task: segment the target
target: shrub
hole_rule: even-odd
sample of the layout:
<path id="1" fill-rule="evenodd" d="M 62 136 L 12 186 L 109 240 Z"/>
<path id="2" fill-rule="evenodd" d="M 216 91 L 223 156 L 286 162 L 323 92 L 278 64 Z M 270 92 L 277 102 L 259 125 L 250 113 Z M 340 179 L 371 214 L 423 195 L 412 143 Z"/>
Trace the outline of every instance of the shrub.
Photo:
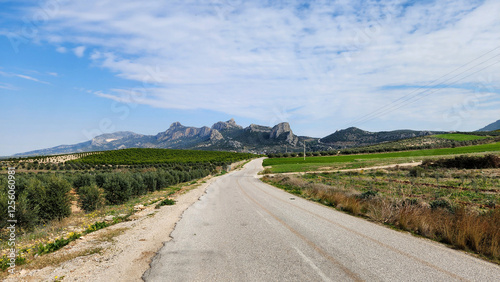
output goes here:
<path id="1" fill-rule="evenodd" d="M 131 196 L 132 192 L 130 180 L 126 175 L 120 173 L 116 173 L 111 175 L 104 184 L 103 187 L 105 191 L 105 198 L 109 204 L 120 204 L 125 202 L 129 200 Z"/>
<path id="2" fill-rule="evenodd" d="M 145 183 L 143 178 L 140 173 L 136 173 L 132 175 L 131 180 L 131 184 L 132 194 L 135 195 L 142 195 L 147 193 L 147 187 Z"/>
<path id="3" fill-rule="evenodd" d="M 452 205 L 446 200 L 444 199 L 438 199 L 429 203 L 431 208 L 432 209 L 436 209 L 440 208 L 441 209 L 445 209 L 449 211 L 453 211 Z"/>
<path id="4" fill-rule="evenodd" d="M 168 199 L 165 199 L 159 203 L 157 204 L 155 208 L 158 208 L 162 206 L 169 205 L 173 205 L 177 202 L 174 200 L 170 199 L 166 198 Z"/>
<path id="5" fill-rule="evenodd" d="M 97 185 L 97 186 L 102 188 L 103 187 L 105 182 L 107 181 L 107 177 L 108 175 L 104 173 L 100 173 L 95 176 L 95 181 Z"/>
<path id="6" fill-rule="evenodd" d="M 61 219 L 70 215 L 71 213 L 71 199 L 69 193 L 71 186 L 68 181 L 58 176 L 50 175 L 51 176 L 36 177 L 30 178 L 26 187 L 27 206 L 31 209 L 30 213 L 36 216 L 34 211 L 37 211 L 39 220 L 45 222 L 54 219 Z"/>
<path id="7" fill-rule="evenodd" d="M 73 240 L 68 239 L 60 238 L 55 240 L 53 241 L 55 242 L 51 242 L 45 245 L 41 243 L 39 244 L 37 254 L 40 255 L 41 255 L 53 252 L 58 250 L 70 243 Z"/>
<path id="8" fill-rule="evenodd" d="M 104 205 L 105 199 L 101 190 L 97 185 L 93 184 L 95 185 L 81 187 L 78 191 L 78 202 L 80 206 L 84 211 L 89 212 L 93 211 L 100 208 Z"/>
<path id="9" fill-rule="evenodd" d="M 359 195 L 358 196 L 359 199 L 369 199 L 375 197 L 377 195 L 377 191 L 370 190 L 368 191 L 367 191 Z"/>
<path id="10" fill-rule="evenodd" d="M 103 221 L 101 222 L 96 222 L 88 227 L 84 232 L 86 234 L 91 233 L 93 232 L 107 227 L 111 225 Z"/>
<path id="11" fill-rule="evenodd" d="M 77 189 L 82 187 L 85 186 L 91 186 L 94 182 L 94 177 L 91 175 L 87 173 L 82 173 L 84 174 L 78 174 L 73 182 L 73 186 Z"/>
<path id="12" fill-rule="evenodd" d="M 422 177 L 424 173 L 424 169 L 420 167 L 414 167 L 409 170 L 409 176 L 412 177 Z"/>
<path id="13" fill-rule="evenodd" d="M 476 169 L 496 168 L 500 168 L 500 157 L 492 154 L 490 154 L 483 156 L 468 156 L 464 155 L 449 159 L 440 159 L 433 161 L 427 160 L 421 165 L 428 166 L 440 167 L 451 168 Z"/>

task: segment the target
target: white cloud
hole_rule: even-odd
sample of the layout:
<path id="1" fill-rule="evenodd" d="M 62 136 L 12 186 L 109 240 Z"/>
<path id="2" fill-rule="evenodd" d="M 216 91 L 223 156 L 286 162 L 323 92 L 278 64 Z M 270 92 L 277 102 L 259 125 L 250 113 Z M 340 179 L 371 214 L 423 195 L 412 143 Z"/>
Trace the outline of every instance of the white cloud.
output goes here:
<path id="1" fill-rule="evenodd" d="M 480 70 L 499 59 L 500 48 L 477 61 L 472 60 L 498 46 L 500 31 L 500 3 L 496 1 L 440 1 L 410 4 L 398 0 L 381 2 L 359 1 L 311 2 L 308 8 L 299 8 L 299 1 L 249 2 L 238 1 L 232 5 L 193 0 L 189 1 L 149 1 L 145 3 L 128 0 L 119 3 L 90 0 L 85 2 L 71 1 L 62 3 L 58 14 L 47 23 L 45 38 L 58 46 L 65 43 L 80 46 L 73 49 L 74 54 L 82 58 L 87 47 L 93 49 L 89 59 L 126 79 L 136 81 L 147 95 L 138 102 L 156 107 L 184 109 L 208 109 L 268 122 L 286 119 L 298 121 L 324 120 L 324 126 L 339 127 L 406 95 L 426 96 L 422 89 L 412 94 L 415 88 L 396 87 L 434 85 L 440 82 L 446 86 L 407 106 L 387 111 L 387 116 L 377 115 L 367 123 L 374 128 L 378 122 L 390 123 L 387 117 L 395 118 L 402 123 L 418 120 L 423 126 L 446 127 L 446 122 L 440 123 L 442 113 L 451 109 L 450 101 L 463 100 L 465 95 L 473 95 L 474 89 L 461 88 L 456 85 L 475 84 L 487 76 L 495 89 L 500 89 L 500 63 Z M 99 96 L 119 101 L 127 97 L 127 92 L 103 89 Z M 446 76 L 442 76 L 472 61 L 472 63 Z M 395 90 L 383 90 L 389 86 L 395 86 Z"/>
<path id="2" fill-rule="evenodd" d="M 50 84 L 50 83 L 43 81 L 40 80 L 36 78 L 30 76 L 18 74 L 14 74 L 14 76 L 28 80 L 29 80 L 40 83 L 45 84 Z"/>
<path id="3" fill-rule="evenodd" d="M 56 48 L 56 51 L 60 53 L 66 53 L 67 51 L 68 50 L 64 47 L 60 46 Z"/>
<path id="4" fill-rule="evenodd" d="M 10 84 L 6 83 L 1 83 L 0 81 L 0 89 L 11 90 L 18 90 L 17 88 Z"/>
<path id="5" fill-rule="evenodd" d="M 74 54 L 78 57 L 80 58 L 84 56 L 84 51 L 85 53 L 86 47 L 84 46 L 79 46 L 75 48 L 73 48 L 73 50 Z"/>

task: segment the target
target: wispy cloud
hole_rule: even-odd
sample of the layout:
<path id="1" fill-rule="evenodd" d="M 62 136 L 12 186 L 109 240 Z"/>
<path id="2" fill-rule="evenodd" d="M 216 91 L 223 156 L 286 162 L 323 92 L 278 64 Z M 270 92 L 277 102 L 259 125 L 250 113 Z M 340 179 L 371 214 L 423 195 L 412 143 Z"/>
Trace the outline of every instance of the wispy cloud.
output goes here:
<path id="1" fill-rule="evenodd" d="M 76 56 L 83 57 L 87 48 L 93 50 L 89 58 L 96 64 L 108 69 L 123 78 L 138 82 L 146 96 L 136 102 L 156 107 L 186 109 L 207 109 L 267 121 L 284 118 L 294 120 L 330 120 L 331 126 L 347 125 L 361 116 L 402 97 L 416 89 L 390 89 L 396 85 L 432 85 L 435 80 L 469 62 L 485 63 L 474 68 L 462 68 L 463 74 L 448 81 L 446 87 L 435 86 L 436 91 L 412 103 L 366 121 L 374 127 L 381 121 L 395 117 L 402 123 L 417 119 L 429 126 L 447 126 L 438 122 L 454 104 L 460 104 L 477 90 L 458 87 L 464 84 L 480 85 L 487 78 L 493 87 L 500 88 L 500 63 L 473 73 L 498 60 L 499 49 L 478 61 L 473 60 L 499 45 L 500 27 L 500 3 L 494 0 L 478 1 L 461 0 L 457 1 L 312 1 L 306 5 L 299 1 L 236 1 L 232 6 L 225 2 L 187 1 L 150 1 L 146 3 L 128 0 L 117 3 L 90 0 L 85 2 L 71 1 L 62 3 L 58 14 L 46 23 L 46 28 L 40 35 L 57 46 L 79 46 L 72 49 Z M 126 99 L 130 93 L 102 89 L 100 96 L 118 101 Z M 495 96 L 489 100 L 479 100 L 477 107 L 499 98 Z M 485 119 L 487 113 L 478 112 L 478 119 Z"/>
<path id="2" fill-rule="evenodd" d="M 18 90 L 17 88 L 10 84 L 6 83 L 1 83 L 0 81 L 0 89 L 11 90 Z"/>
<path id="3" fill-rule="evenodd" d="M 65 53 L 67 52 L 67 48 L 60 46 L 59 45 L 56 49 L 57 52 L 61 53 Z"/>
<path id="4" fill-rule="evenodd" d="M 14 74 L 14 76 L 28 80 L 29 80 L 40 83 L 50 85 L 50 83 L 48 82 L 42 81 L 36 78 L 30 76 L 19 74 Z"/>
<path id="5" fill-rule="evenodd" d="M 16 73 L 6 72 L 0 71 L 0 75 L 7 77 L 16 77 L 32 81 L 39 83 L 50 85 L 50 83 L 45 81 L 40 80 L 31 76 Z M 36 71 L 32 71 L 30 72 L 35 72 L 36 74 Z"/>

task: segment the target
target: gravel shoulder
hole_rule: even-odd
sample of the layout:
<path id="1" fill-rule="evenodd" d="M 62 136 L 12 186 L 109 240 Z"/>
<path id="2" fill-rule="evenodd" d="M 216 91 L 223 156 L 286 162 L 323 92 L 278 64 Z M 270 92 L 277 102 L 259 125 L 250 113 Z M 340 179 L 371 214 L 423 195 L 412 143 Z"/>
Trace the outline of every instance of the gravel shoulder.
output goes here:
<path id="1" fill-rule="evenodd" d="M 5 281 L 127 281 L 143 281 L 141 276 L 148 268 L 153 257 L 166 241 L 170 240 L 170 234 L 186 209 L 194 203 L 205 193 L 206 189 L 217 177 L 213 177 L 202 184 L 177 196 L 175 205 L 162 207 L 158 210 L 152 205 L 130 217 L 131 221 L 123 222 L 84 236 L 56 252 L 43 256 L 44 261 L 52 262 L 50 266 L 34 270 L 24 269 L 14 275 L 9 276 Z"/>

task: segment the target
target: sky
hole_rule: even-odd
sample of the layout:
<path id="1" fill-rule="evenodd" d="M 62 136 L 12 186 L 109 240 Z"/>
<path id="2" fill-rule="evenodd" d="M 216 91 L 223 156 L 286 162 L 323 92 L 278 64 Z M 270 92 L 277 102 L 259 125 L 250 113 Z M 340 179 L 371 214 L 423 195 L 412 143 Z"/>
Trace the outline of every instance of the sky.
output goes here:
<path id="1" fill-rule="evenodd" d="M 252 123 L 269 126 L 288 121 L 296 135 L 323 137 L 338 130 L 353 126 L 370 131 L 394 130 L 398 129 L 474 131 L 500 118 L 500 0 L 425 0 L 419 1 L 381 0 L 364 1 L 346 0 L 329 1 L 261 0 L 195 0 L 169 1 L 95 0 L 78 1 L 60 0 L 36 1 L 18 0 L 14 1 L 0 0 L 0 156 L 85 141 L 97 135 L 117 131 L 131 131 L 143 134 L 155 134 L 165 130 L 176 120 L 185 125 L 199 127 L 234 118 L 239 125 L 246 126 Z"/>

